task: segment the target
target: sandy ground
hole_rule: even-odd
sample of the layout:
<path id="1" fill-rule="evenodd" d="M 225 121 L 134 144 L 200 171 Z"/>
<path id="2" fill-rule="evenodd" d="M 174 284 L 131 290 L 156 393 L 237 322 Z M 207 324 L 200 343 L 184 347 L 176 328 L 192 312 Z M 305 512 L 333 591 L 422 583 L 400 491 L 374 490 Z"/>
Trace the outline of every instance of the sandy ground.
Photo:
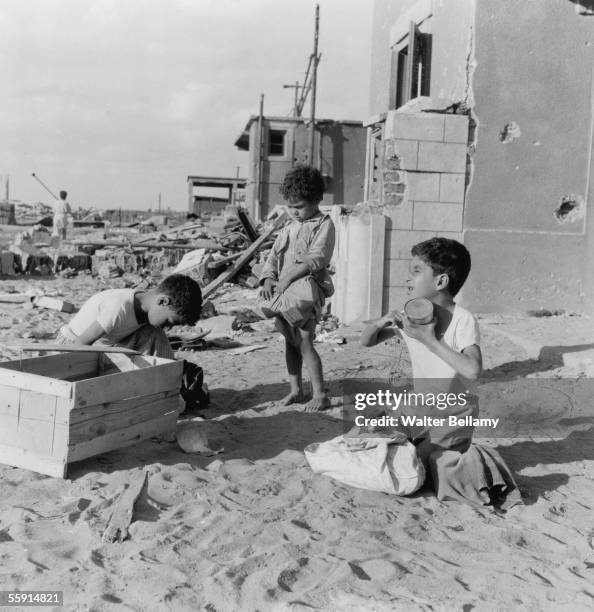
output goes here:
<path id="1" fill-rule="evenodd" d="M 177 354 L 204 366 L 213 401 L 206 421 L 194 421 L 207 432 L 212 445 L 225 451 L 211 456 L 183 453 L 175 442 L 152 440 L 71 465 L 66 481 L 0 465 L 0 589 L 63 589 L 65 610 L 219 611 L 316 610 L 374 611 L 403 610 L 592 610 L 594 606 L 594 446 L 590 380 L 563 365 L 562 354 L 594 347 L 592 319 L 569 315 L 538 319 L 524 316 L 481 316 L 485 370 L 481 385 L 483 415 L 502 415 L 529 435 L 480 440 L 497 448 L 516 474 L 525 504 L 504 514 L 451 502 L 440 502 L 426 489 L 407 499 L 350 488 L 310 472 L 302 451 L 307 444 L 328 439 L 343 431 L 339 407 L 322 414 L 306 414 L 297 407 L 282 409 L 274 402 L 288 390 L 282 343 L 266 324 L 258 324 L 259 331 L 238 333 L 236 339 L 245 344 L 265 344 L 265 348 L 241 356 L 224 349 Z M 323 341 L 318 345 L 330 391 L 339 404 L 343 380 L 410 372 L 406 351 L 394 341 L 369 350 L 358 345 L 356 326 L 337 330 L 348 341 L 343 346 Z M 0 344 L 31 334 L 42 339 L 55 330 L 69 315 L 0 303 Z M 148 486 L 136 506 L 129 541 L 105 545 L 101 538 L 115 500 L 134 472 L 148 469 Z M 89 276 L 69 279 L 11 279 L 0 281 L 0 292 L 31 289 L 57 294 L 78 304 L 103 285 Z M 255 291 L 238 289 L 214 299 L 222 314 L 253 304 Z M 16 355 L 2 344 L 2 359 Z"/>

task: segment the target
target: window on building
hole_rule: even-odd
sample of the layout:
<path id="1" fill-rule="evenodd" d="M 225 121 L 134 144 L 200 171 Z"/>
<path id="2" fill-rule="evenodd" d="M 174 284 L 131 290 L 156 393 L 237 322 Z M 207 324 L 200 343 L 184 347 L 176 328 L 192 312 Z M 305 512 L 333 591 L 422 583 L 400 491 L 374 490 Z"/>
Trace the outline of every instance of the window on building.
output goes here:
<path id="1" fill-rule="evenodd" d="M 285 156 L 285 138 L 286 130 L 274 130 L 270 129 L 269 132 L 269 139 L 268 154 L 271 156 Z"/>
<path id="2" fill-rule="evenodd" d="M 395 109 L 405 104 L 410 100 L 417 97 L 430 95 L 431 42 L 431 34 L 421 33 L 415 23 L 411 22 L 408 36 L 392 50 L 392 73 L 390 99 L 390 109 Z"/>

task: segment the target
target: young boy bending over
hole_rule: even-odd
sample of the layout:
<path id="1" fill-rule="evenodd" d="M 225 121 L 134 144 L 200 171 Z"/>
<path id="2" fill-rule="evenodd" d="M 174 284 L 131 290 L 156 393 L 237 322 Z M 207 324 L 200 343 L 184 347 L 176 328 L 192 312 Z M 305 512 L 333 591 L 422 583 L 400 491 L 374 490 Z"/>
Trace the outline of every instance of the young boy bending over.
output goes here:
<path id="1" fill-rule="evenodd" d="M 330 217 L 319 212 L 319 204 L 323 197 L 324 187 L 323 178 L 317 169 L 307 166 L 297 166 L 286 175 L 280 189 L 294 220 L 280 231 L 260 276 L 261 294 L 265 301 L 262 306 L 263 313 L 270 317 L 274 316 L 277 329 L 284 335 L 286 360 L 290 383 L 290 392 L 281 402 L 286 405 L 303 400 L 302 379 L 302 365 L 304 361 L 312 382 L 313 397 L 305 406 L 306 411 L 315 411 L 328 407 L 329 401 L 324 389 L 321 360 L 313 345 L 316 324 L 320 319 L 325 298 L 333 294 L 333 287 L 327 268 L 333 253 L 335 241 L 335 229 Z"/>
<path id="2" fill-rule="evenodd" d="M 174 360 L 174 354 L 164 330 L 168 327 L 179 324 L 193 325 L 199 318 L 202 305 L 202 297 L 199 285 L 192 278 L 178 274 L 174 274 L 164 279 L 157 288 L 147 291 L 136 291 L 132 289 L 111 289 L 100 292 L 88 299 L 67 325 L 63 326 L 58 332 L 57 341 L 64 344 L 72 343 L 86 345 L 96 344 L 100 345 L 126 347 L 145 354 Z"/>

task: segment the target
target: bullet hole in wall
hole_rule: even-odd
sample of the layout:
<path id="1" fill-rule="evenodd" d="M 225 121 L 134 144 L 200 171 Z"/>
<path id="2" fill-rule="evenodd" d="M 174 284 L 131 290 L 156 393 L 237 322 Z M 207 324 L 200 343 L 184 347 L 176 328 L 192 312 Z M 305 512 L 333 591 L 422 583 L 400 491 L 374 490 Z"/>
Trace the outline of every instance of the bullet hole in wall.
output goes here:
<path id="1" fill-rule="evenodd" d="M 512 121 L 506 124 L 500 132 L 499 136 L 499 140 L 504 144 L 511 142 L 521 136 L 521 132 L 520 128 L 518 124 Z"/>
<path id="2" fill-rule="evenodd" d="M 574 194 L 562 196 L 558 207 L 552 214 L 559 223 L 567 223 L 583 219 L 585 211 L 584 201 L 582 197 Z"/>

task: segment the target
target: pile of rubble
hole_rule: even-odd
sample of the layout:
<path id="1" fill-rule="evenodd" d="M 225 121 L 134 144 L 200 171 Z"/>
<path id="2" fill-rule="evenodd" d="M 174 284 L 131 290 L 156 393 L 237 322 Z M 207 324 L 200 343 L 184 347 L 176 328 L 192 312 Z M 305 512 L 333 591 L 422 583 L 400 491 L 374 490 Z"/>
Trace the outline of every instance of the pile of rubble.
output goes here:
<path id="1" fill-rule="evenodd" d="M 201 285 L 205 298 L 225 283 L 233 281 L 252 288 L 256 287 L 258 282 L 253 269 L 262 263 L 274 241 L 276 234 L 288 219 L 284 210 L 277 210 L 262 227 L 256 227 L 246 210 L 236 207 L 227 207 L 223 225 L 217 228 L 217 219 L 213 220 L 208 226 L 194 220 L 164 231 L 159 230 L 139 235 L 137 231 L 133 236 L 120 235 L 116 240 L 102 240 L 92 237 L 73 241 L 72 243 L 91 256 L 92 273 L 104 279 L 114 279 L 126 274 L 135 274 L 143 278 L 157 280 L 167 273 L 183 273 L 195 279 Z"/>
<path id="2" fill-rule="evenodd" d="M 288 218 L 282 209 L 274 211 L 265 223 L 257 228 L 244 208 L 229 206 L 224 217 L 214 218 L 208 225 L 192 220 L 171 228 L 164 226 L 157 227 L 156 223 L 167 222 L 167 218 L 158 215 L 126 228 L 113 228 L 108 224 L 101 231 L 91 232 L 71 240 L 62 240 L 52 235 L 45 225 L 36 225 L 18 234 L 8 249 L 0 253 L 0 273 L 4 275 L 27 274 L 42 275 L 59 274 L 66 276 L 87 273 L 106 281 L 132 275 L 138 283 L 146 279 L 157 281 L 163 276 L 173 272 L 184 273 L 197 280 L 203 289 L 206 297 L 223 284 L 233 281 L 248 287 L 257 287 L 257 279 L 252 269 L 262 264 L 279 230 Z"/>

